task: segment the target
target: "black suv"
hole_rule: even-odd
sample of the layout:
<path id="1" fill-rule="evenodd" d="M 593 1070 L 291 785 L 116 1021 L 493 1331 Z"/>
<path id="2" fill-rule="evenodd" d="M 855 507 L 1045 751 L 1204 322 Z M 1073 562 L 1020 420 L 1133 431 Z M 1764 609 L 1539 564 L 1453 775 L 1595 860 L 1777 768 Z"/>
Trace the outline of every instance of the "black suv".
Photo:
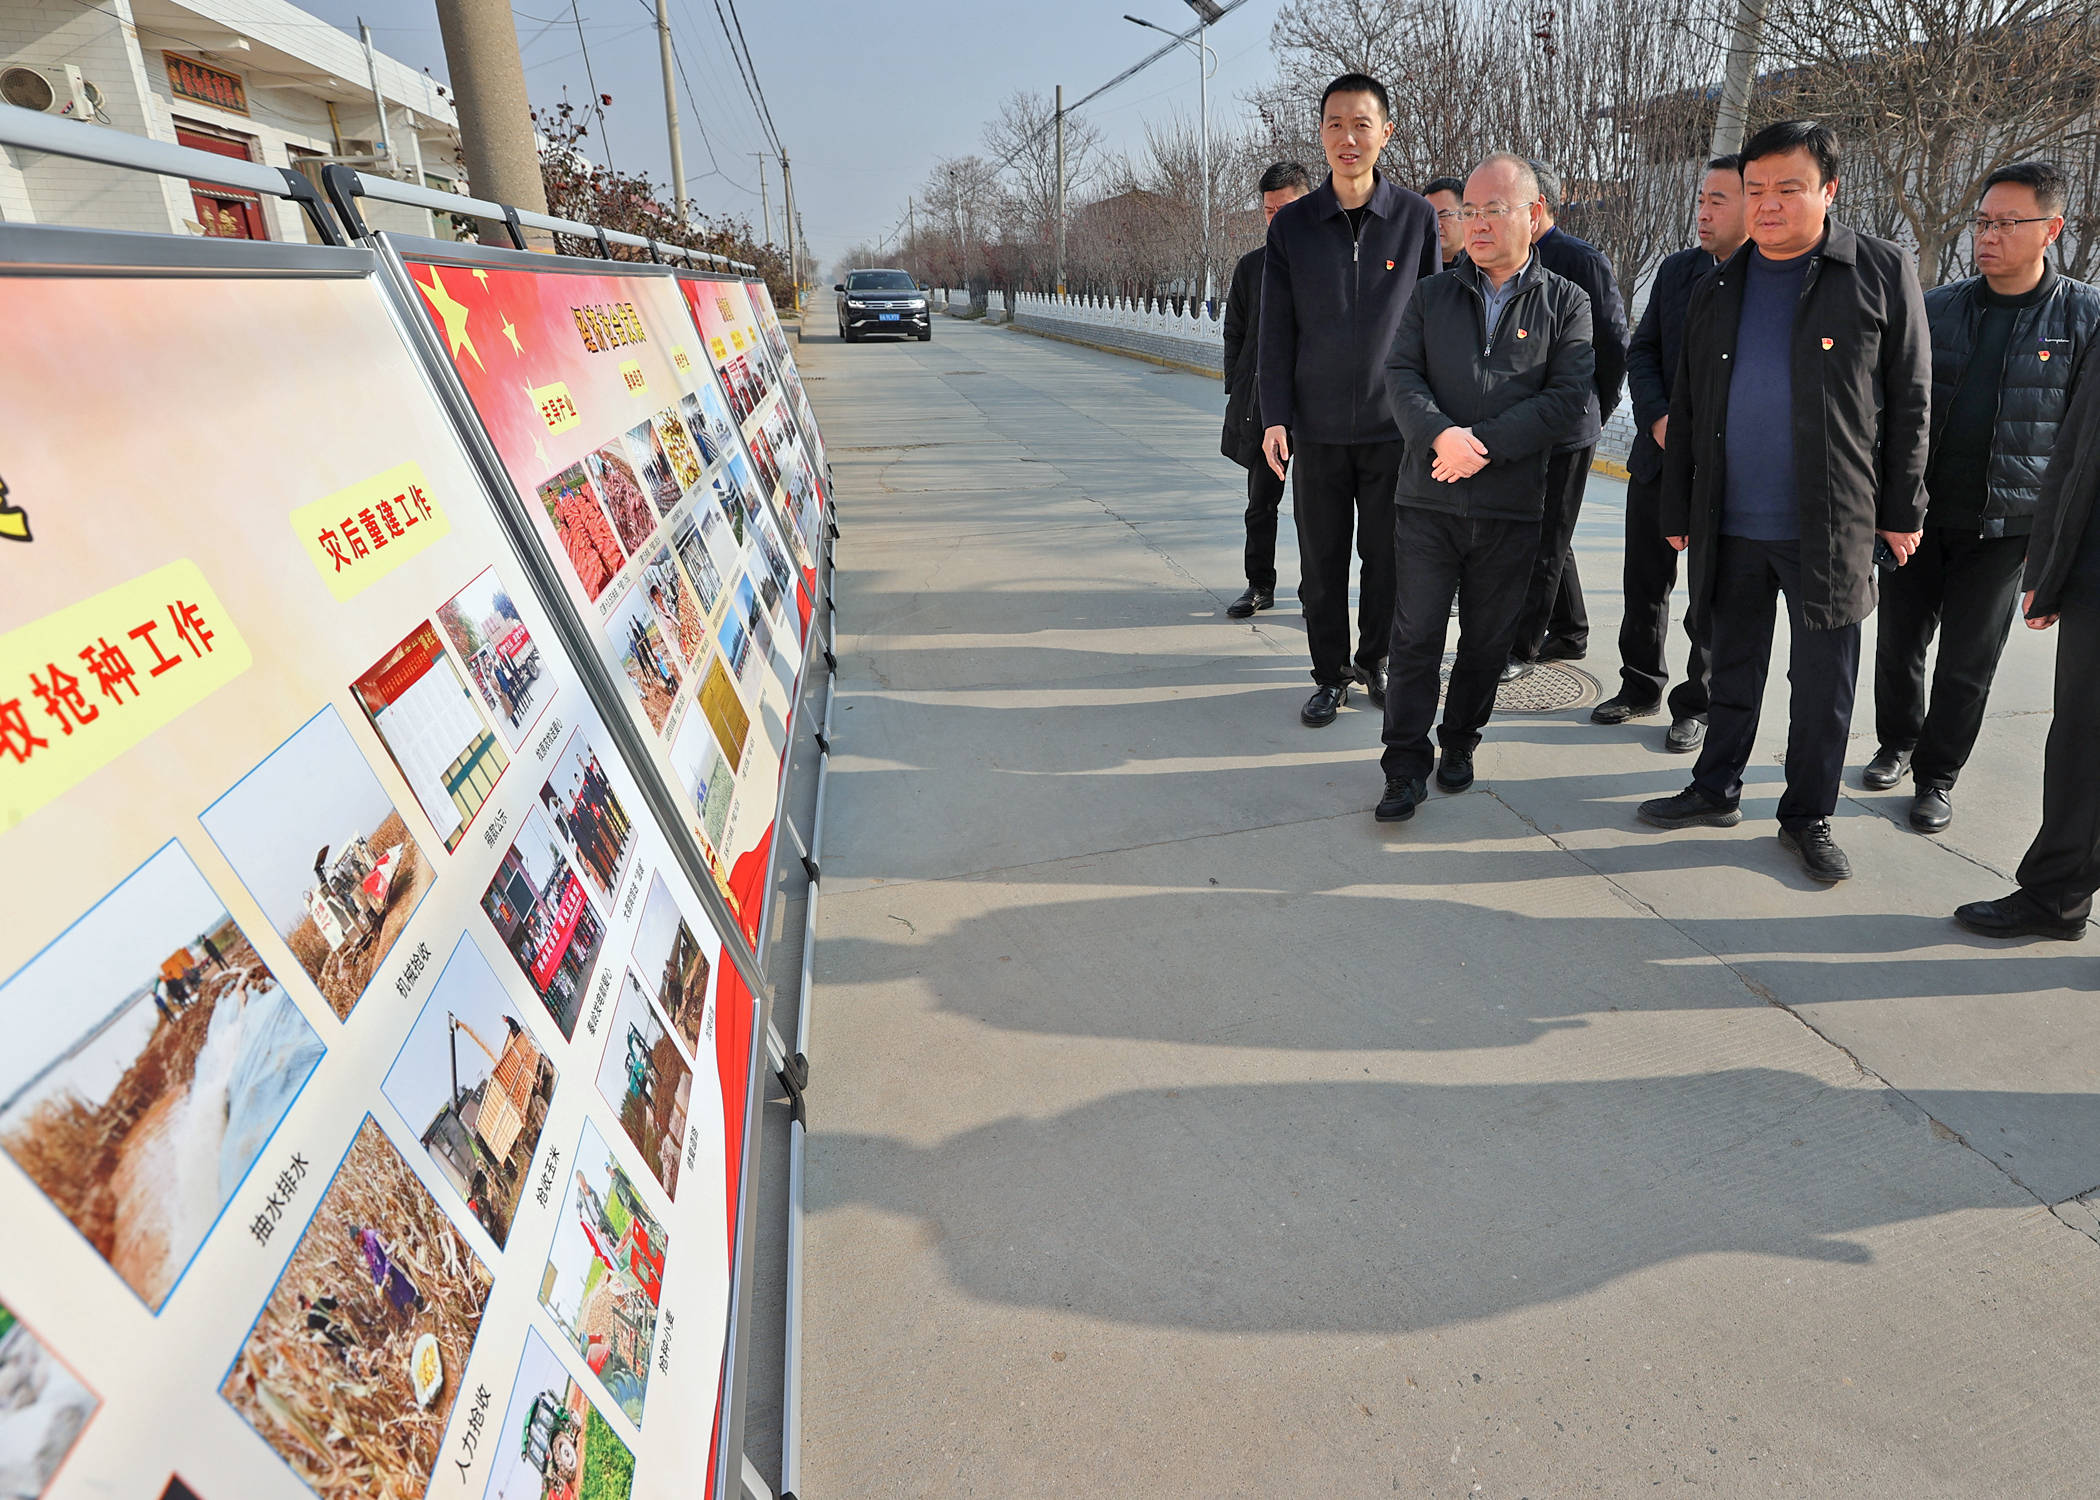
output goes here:
<path id="1" fill-rule="evenodd" d="M 906 271 L 891 269 L 858 269 L 849 272 L 845 282 L 836 284 L 839 331 L 843 341 L 854 342 L 868 334 L 914 336 L 923 342 L 932 339 L 928 298 Z"/>

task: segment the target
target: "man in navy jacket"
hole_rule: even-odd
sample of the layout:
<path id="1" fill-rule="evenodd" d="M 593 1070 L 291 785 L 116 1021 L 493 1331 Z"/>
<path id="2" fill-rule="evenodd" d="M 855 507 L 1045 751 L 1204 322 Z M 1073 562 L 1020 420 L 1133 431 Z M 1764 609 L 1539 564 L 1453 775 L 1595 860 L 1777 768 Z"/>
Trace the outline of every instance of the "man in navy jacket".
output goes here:
<path id="1" fill-rule="evenodd" d="M 1364 74 L 1345 74 L 1329 84 L 1322 98 L 1322 140 L 1331 175 L 1318 189 L 1282 209 L 1270 224 L 1264 264 L 1258 375 L 1266 461 L 1280 478 L 1295 458 L 1292 485 L 1302 573 L 1299 586 L 1316 688 L 1301 710 L 1302 722 L 1315 727 L 1331 723 L 1357 680 L 1381 706 L 1395 585 L 1394 492 L 1404 444 L 1386 385 L 1386 357 L 1415 284 L 1441 268 L 1435 213 L 1425 199 L 1378 176 L 1375 162 L 1394 131 L 1385 87 Z M 1352 534 L 1363 565 L 1353 662 L 1348 617 L 1348 562 Z"/>

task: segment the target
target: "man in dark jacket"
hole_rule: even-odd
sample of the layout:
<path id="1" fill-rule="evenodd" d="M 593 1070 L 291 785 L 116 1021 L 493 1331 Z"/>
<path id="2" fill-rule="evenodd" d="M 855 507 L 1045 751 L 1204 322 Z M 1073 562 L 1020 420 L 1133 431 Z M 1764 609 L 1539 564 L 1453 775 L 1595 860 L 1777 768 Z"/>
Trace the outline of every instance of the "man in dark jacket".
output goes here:
<path id="1" fill-rule="evenodd" d="M 1572 542 L 1601 426 L 1618 406 L 1626 369 L 1628 334 L 1624 305 L 1609 262 L 1595 246 L 1558 228 L 1555 220 L 1564 200 L 1561 180 L 1555 169 L 1535 160 L 1529 163 L 1538 179 L 1544 209 L 1534 248 L 1542 267 L 1581 286 L 1590 301 L 1596 367 L 1591 395 L 1576 423 L 1557 441 L 1549 465 L 1539 551 L 1505 681 L 1528 675 L 1539 660 L 1581 660 L 1586 654 L 1589 629 Z"/>
<path id="2" fill-rule="evenodd" d="M 1874 609 L 1876 534 L 1901 564 L 1918 544 L 1925 506 L 1924 476 L 1929 418 L 1929 351 L 1922 292 L 1908 253 L 1827 217 L 1838 187 L 1836 133 L 1818 122 L 1792 121 L 1757 131 L 1742 151 L 1751 242 L 1693 291 L 1671 407 L 1664 467 L 1663 527 L 1675 546 L 1690 545 L 1692 624 L 1712 631 L 1710 728 L 1689 788 L 1641 805 L 1641 821 L 1664 828 L 1735 825 L 1766 683 L 1778 595 L 1785 594 L 1789 616 L 1791 704 L 1784 793 L 1779 802 L 1780 841 L 1818 881 L 1847 879 L 1851 865 L 1831 834 L 1854 702 L 1863 619 Z"/>
<path id="3" fill-rule="evenodd" d="M 1426 798 L 1442 658 L 1454 591 L 1459 603 L 1460 637 L 1438 737 L 1444 751 L 1436 780 L 1446 791 L 1462 791 L 1473 782 L 1473 754 L 1492 709 L 1535 559 L 1552 448 L 1579 417 L 1595 376 L 1588 299 L 1579 287 L 1540 266 L 1531 242 L 1541 197 L 1532 169 L 1522 157 L 1500 153 L 1485 160 L 1468 181 L 1464 205 L 1469 263 L 1422 283 L 1411 296 L 1387 368 L 1406 445 L 1396 496 L 1397 601 L 1391 628 L 1390 683 L 1383 726 L 1385 790 L 1375 812 L 1380 822 L 1408 819 Z"/>
<path id="4" fill-rule="evenodd" d="M 1875 791 L 1894 787 L 1908 766 L 1915 787 L 1909 822 L 1921 833 L 1940 833 L 1952 820 L 1951 791 L 1980 733 L 1992 681 L 2010 630 L 2036 500 L 2082 355 L 2100 336 L 2100 290 L 2059 275 L 2046 260 L 2063 227 L 2064 176 L 2053 164 L 2027 161 L 1989 174 L 1973 226 L 1978 276 L 1936 288 L 1924 299 L 1931 331 L 1933 419 L 1924 541 L 1910 561 L 1885 580 L 1877 641 L 1875 699 L 1878 752 L 1863 770 L 1863 783 Z M 1925 662 L 1937 628 L 1939 640 L 1928 709 Z"/>
<path id="5" fill-rule="evenodd" d="M 1256 368 L 1265 247 L 1259 246 L 1240 257 L 1232 274 L 1223 321 L 1223 375 L 1228 400 L 1220 451 L 1248 471 L 1244 562 L 1247 589 L 1225 609 L 1228 616 L 1240 620 L 1273 606 L 1276 580 L 1275 551 L 1278 513 L 1284 489 L 1283 479 L 1271 470 L 1264 456 Z M 1311 183 L 1304 165 L 1294 161 L 1271 163 L 1258 182 L 1266 224 L 1284 205 L 1308 193 Z"/>
<path id="6" fill-rule="evenodd" d="M 1611 726 L 1658 712 L 1669 677 L 1666 656 L 1671 597 L 1677 582 L 1679 553 L 1665 540 L 1659 518 L 1664 446 L 1667 438 L 1670 386 L 1679 362 L 1687 310 L 1693 288 L 1741 247 L 1747 235 L 1740 160 L 1732 155 L 1712 159 L 1701 182 L 1696 211 L 1697 245 L 1663 259 L 1628 352 L 1628 380 L 1636 433 L 1630 456 L 1622 582 L 1625 601 L 1619 640 L 1622 688 L 1591 711 L 1592 722 Z M 1671 722 L 1664 739 L 1664 749 L 1677 754 L 1695 751 L 1705 738 L 1708 703 L 1708 664 L 1704 638 L 1688 632 L 1686 676 L 1669 695 Z"/>
<path id="7" fill-rule="evenodd" d="M 1961 926 L 1985 936 L 2082 939 L 2100 881 L 2100 778 L 2094 774 L 2093 747 L 2100 742 L 2100 525 L 2100 349 L 2090 343 L 2081 353 L 2058 444 L 2042 481 L 2029 539 L 2022 608 L 2029 628 L 2043 630 L 2060 624 L 2054 683 L 2054 718 L 2044 751 L 2042 824 L 2017 870 L 2018 889 L 2006 898 L 1965 904 L 1954 913 Z"/>
<path id="8" fill-rule="evenodd" d="M 1464 179 L 1452 176 L 1441 176 L 1431 180 L 1419 190 L 1436 214 L 1441 265 L 1443 271 L 1450 271 L 1465 259 L 1464 238 L 1461 211 L 1465 188 Z"/>
<path id="9" fill-rule="evenodd" d="M 1309 727 L 1331 723 L 1354 681 L 1363 681 L 1374 704 L 1384 701 L 1385 661 L 1394 587 L 1392 496 L 1402 448 L 1383 374 L 1394 331 L 1417 279 L 1435 274 L 1439 265 L 1435 215 L 1424 199 L 1379 177 L 1374 164 L 1394 131 L 1385 88 L 1367 75 L 1348 74 L 1334 80 L 1323 94 L 1321 132 L 1331 176 L 1314 192 L 1280 211 L 1268 227 L 1257 374 L 1267 461 L 1280 478 L 1294 456 L 1293 506 L 1299 541 L 1301 598 L 1316 689 L 1300 712 Z M 1354 660 L 1349 652 L 1348 576 L 1352 532 L 1363 566 Z"/>

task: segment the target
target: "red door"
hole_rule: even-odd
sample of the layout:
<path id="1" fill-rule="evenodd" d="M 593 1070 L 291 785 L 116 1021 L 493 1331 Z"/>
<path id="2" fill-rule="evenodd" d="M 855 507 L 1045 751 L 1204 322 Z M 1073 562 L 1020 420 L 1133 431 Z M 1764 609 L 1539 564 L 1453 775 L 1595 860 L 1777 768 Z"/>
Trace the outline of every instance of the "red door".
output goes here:
<path id="1" fill-rule="evenodd" d="M 191 180 L 190 184 L 197 217 L 207 236 L 267 240 L 260 197 L 241 189 Z M 177 128 L 177 138 L 180 145 L 244 161 L 254 160 L 246 142 Z"/>

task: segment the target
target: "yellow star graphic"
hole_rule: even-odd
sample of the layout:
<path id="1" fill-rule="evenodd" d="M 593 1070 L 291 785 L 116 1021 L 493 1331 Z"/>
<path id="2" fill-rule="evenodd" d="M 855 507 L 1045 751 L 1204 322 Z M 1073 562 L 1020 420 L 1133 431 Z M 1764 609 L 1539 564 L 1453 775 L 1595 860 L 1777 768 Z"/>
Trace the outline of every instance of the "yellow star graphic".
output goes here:
<path id="1" fill-rule="evenodd" d="M 533 444 L 533 451 L 538 462 L 543 467 L 549 463 L 549 456 L 540 437 L 535 433 Z"/>
<path id="2" fill-rule="evenodd" d="M 476 280 L 481 283 L 484 291 L 488 290 L 487 289 L 488 278 L 486 270 L 481 268 L 475 268 L 472 273 Z"/>
<path id="3" fill-rule="evenodd" d="M 511 345 L 515 353 L 522 356 L 522 345 L 517 335 L 514 324 L 506 316 L 503 322 L 501 331 Z"/>
<path id="4" fill-rule="evenodd" d="M 486 368 L 467 330 L 469 310 L 453 298 L 444 286 L 437 267 L 431 266 L 431 284 L 416 282 L 416 286 L 442 321 L 452 357 L 456 360 L 463 348 L 482 370 Z"/>

